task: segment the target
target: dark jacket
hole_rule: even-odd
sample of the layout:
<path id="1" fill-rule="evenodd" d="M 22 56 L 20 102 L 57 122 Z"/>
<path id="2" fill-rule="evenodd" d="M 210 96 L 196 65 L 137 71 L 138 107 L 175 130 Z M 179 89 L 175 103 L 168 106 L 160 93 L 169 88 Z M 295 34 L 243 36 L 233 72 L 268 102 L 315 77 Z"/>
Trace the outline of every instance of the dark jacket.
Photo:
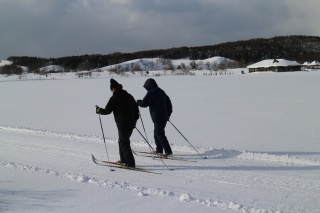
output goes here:
<path id="1" fill-rule="evenodd" d="M 138 107 L 135 100 L 134 100 L 133 96 L 126 91 L 121 89 L 115 91 L 109 100 L 109 101 L 106 106 L 105 109 L 101 109 L 101 114 L 104 115 L 109 114 L 113 111 L 115 121 L 117 125 L 118 129 L 134 129 L 137 121 L 139 117 L 139 112 Z"/>
<path id="2" fill-rule="evenodd" d="M 146 95 L 143 99 L 140 105 L 140 107 L 149 107 L 150 114 L 153 121 L 154 122 L 167 122 L 172 113 L 172 104 L 170 99 L 162 89 L 158 87 L 157 82 L 153 79 L 148 79 L 145 83 L 143 87 L 148 91 Z"/>

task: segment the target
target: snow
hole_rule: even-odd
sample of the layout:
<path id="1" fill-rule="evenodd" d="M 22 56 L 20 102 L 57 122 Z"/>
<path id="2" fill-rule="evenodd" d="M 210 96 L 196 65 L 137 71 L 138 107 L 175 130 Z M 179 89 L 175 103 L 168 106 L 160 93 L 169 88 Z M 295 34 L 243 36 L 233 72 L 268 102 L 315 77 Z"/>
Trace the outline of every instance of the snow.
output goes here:
<path id="1" fill-rule="evenodd" d="M 53 72 L 51 71 L 55 72 L 59 72 L 64 71 L 64 68 L 62 66 L 58 65 L 50 65 L 42 68 L 40 68 L 40 71 L 45 72 L 51 72 L 49 71 Z"/>
<path id="2" fill-rule="evenodd" d="M 12 62 L 7 60 L 1 60 L 0 65 L 0 67 L 3 66 L 12 64 Z"/>
<path id="3" fill-rule="evenodd" d="M 172 60 L 173 65 L 176 67 L 177 67 L 183 63 L 186 65 L 189 65 L 191 61 L 195 61 L 193 62 L 198 63 L 200 62 L 204 64 L 208 62 L 212 64 L 216 63 L 219 64 L 223 62 L 225 60 L 232 61 L 232 60 L 222 57 L 218 56 L 214 56 L 216 57 L 209 58 L 202 60 L 196 60 L 184 59 L 180 59 Z"/>
<path id="4" fill-rule="evenodd" d="M 320 63 L 320 62 L 316 61 L 312 61 L 314 62 L 309 63 L 311 62 L 306 62 L 302 65 L 319 65 Z"/>
<path id="5" fill-rule="evenodd" d="M 128 70 L 133 67 L 138 66 L 141 70 L 146 71 L 164 70 L 168 64 L 165 60 L 166 59 L 158 58 L 143 58 L 139 59 L 136 59 L 117 64 L 112 65 L 96 69 L 93 70 L 106 71 L 107 71 L 113 68 L 120 67 Z M 224 62 L 225 61 L 229 62 L 233 62 L 234 61 L 223 57 L 215 56 L 216 57 L 209 58 L 202 60 L 190 60 L 189 58 L 181 59 L 176 59 L 170 60 L 174 68 L 175 68 L 179 67 L 182 63 L 186 65 L 188 67 L 190 67 L 190 62 L 195 62 L 200 67 L 205 70 L 207 67 L 206 63 L 210 63 L 211 65 L 215 64 L 217 65 Z"/>
<path id="6" fill-rule="evenodd" d="M 283 66 L 281 67 L 293 66 L 297 66 L 302 65 L 295 61 L 291 61 L 284 59 L 267 59 L 256 63 L 249 66 L 247 66 L 247 68 L 251 68 L 268 67 L 276 67 Z"/>
<path id="7" fill-rule="evenodd" d="M 131 74 L 126 77 L 121 77 L 102 72 L 85 79 L 79 78 L 73 73 L 61 74 L 55 73 L 46 77 L 37 75 L 24 75 L 21 81 L 17 76 L 0 76 L 0 170 L 0 212 L 178 212 L 319 212 L 320 180 L 320 147 L 319 138 L 320 72 L 257 73 L 241 75 L 239 70 L 235 70 L 233 75 L 203 75 L 204 71 L 192 76 L 165 75 L 156 77 L 151 74 L 144 76 Z M 110 97 L 109 82 L 111 75 L 119 82 L 137 99 L 142 99 L 146 92 L 142 86 L 147 78 L 153 77 L 171 98 L 173 105 L 172 122 L 206 159 L 202 159 L 175 129 L 168 123 L 166 133 L 175 155 L 196 161 L 192 162 L 164 160 L 165 164 L 174 171 L 167 170 L 160 160 L 135 156 L 136 162 L 139 167 L 151 169 L 162 174 L 152 174 L 116 169 L 113 173 L 108 166 L 104 167 L 93 164 L 91 154 L 100 159 L 107 159 L 98 117 L 95 113 L 95 105 L 104 106 Z M 114 161 L 119 159 L 116 129 L 113 116 L 102 116 L 107 148 L 110 160 Z M 140 109 L 148 138 L 153 146 L 153 128 L 148 109 Z M 132 146 L 134 150 L 149 151 L 148 146 L 136 130 L 132 136 Z M 140 119 L 136 127 L 143 132 Z"/>

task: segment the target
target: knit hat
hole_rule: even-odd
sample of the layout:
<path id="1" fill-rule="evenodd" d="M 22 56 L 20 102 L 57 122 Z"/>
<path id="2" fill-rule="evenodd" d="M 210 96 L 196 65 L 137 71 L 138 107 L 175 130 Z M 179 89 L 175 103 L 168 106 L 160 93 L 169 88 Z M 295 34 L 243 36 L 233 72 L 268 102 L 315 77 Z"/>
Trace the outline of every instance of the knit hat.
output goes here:
<path id="1" fill-rule="evenodd" d="M 112 79 L 110 79 L 110 90 L 112 90 L 114 88 L 118 89 L 120 86 L 120 85 L 116 80 Z"/>

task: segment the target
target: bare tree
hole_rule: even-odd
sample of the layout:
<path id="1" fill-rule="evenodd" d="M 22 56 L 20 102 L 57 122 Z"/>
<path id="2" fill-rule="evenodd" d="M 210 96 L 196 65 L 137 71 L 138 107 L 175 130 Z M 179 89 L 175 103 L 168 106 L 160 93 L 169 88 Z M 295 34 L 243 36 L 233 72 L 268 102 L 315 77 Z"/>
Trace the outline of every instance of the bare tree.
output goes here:
<path id="1" fill-rule="evenodd" d="M 118 65 L 117 66 L 111 67 L 108 71 L 112 73 L 119 74 L 123 75 L 125 72 L 124 68 L 122 66 Z"/>
<path id="2" fill-rule="evenodd" d="M 205 64 L 207 70 L 210 70 L 211 66 L 211 64 L 208 60 Z"/>
<path id="3" fill-rule="evenodd" d="M 210 71 L 210 75 L 212 75 L 212 67 L 210 62 L 208 60 L 205 64 L 206 69 Z"/>
<path id="4" fill-rule="evenodd" d="M 229 60 L 227 59 L 223 59 L 220 63 L 218 67 L 221 71 L 221 75 L 223 71 L 225 75 L 226 73 L 226 72 L 229 66 Z"/>
<path id="5" fill-rule="evenodd" d="M 203 61 L 199 61 L 197 64 L 197 70 L 202 70 L 204 67 L 204 62 Z"/>
<path id="6" fill-rule="evenodd" d="M 137 64 L 136 64 L 132 67 L 131 71 L 142 71 L 142 68 Z"/>
<path id="7" fill-rule="evenodd" d="M 161 62 L 163 62 L 163 66 L 165 70 L 174 70 L 174 67 L 171 60 L 169 59 L 165 59 Z"/>
<path id="8" fill-rule="evenodd" d="M 219 67 L 217 62 L 214 62 L 212 65 L 212 69 L 214 70 L 216 75 L 218 74 L 218 71 Z"/>
<path id="9" fill-rule="evenodd" d="M 196 70 L 197 68 L 197 63 L 195 61 L 191 61 L 190 63 L 190 67 L 192 70 Z"/>
<path id="10" fill-rule="evenodd" d="M 184 63 L 181 63 L 180 66 L 181 70 L 184 75 L 187 75 L 189 73 L 190 69 L 191 68 L 187 67 Z"/>

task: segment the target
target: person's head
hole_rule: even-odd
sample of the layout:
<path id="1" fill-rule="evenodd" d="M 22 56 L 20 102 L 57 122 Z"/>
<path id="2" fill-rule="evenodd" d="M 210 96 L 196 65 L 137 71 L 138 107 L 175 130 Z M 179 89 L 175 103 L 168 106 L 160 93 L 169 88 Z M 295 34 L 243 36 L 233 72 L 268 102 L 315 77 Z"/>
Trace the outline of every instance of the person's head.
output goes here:
<path id="1" fill-rule="evenodd" d="M 110 81 L 110 90 L 113 92 L 119 89 L 122 89 L 122 85 L 117 82 L 117 81 L 111 78 Z"/>
<path id="2" fill-rule="evenodd" d="M 148 78 L 143 86 L 147 91 L 149 91 L 153 89 L 158 87 L 157 83 L 156 82 L 153 78 L 149 78 L 149 80 Z"/>

